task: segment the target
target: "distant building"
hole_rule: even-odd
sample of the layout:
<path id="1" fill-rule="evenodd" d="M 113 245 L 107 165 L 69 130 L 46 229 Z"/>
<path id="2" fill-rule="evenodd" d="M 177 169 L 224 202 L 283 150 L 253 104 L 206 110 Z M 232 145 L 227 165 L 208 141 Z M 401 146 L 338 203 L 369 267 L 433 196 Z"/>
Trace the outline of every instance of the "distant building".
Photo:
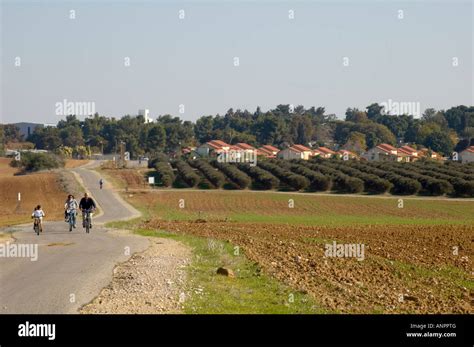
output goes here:
<path id="1" fill-rule="evenodd" d="M 411 162 L 418 160 L 420 157 L 417 150 L 407 145 L 398 148 L 398 154 L 404 154 L 410 157 L 410 161 L 413 161 Z"/>
<path id="2" fill-rule="evenodd" d="M 371 161 L 385 161 L 408 162 L 413 162 L 418 160 L 421 158 L 428 158 L 438 160 L 444 160 L 443 156 L 437 153 L 426 148 L 418 149 L 418 150 L 411 147 L 412 146 L 405 145 L 399 148 L 396 148 L 388 144 L 381 144 L 373 148 L 372 148 L 362 155 L 362 158 Z"/>
<path id="3" fill-rule="evenodd" d="M 269 158 L 276 158 L 277 155 L 280 150 L 277 148 L 273 146 L 269 145 L 265 145 L 257 149 L 257 155 L 258 155 Z"/>
<path id="4" fill-rule="evenodd" d="M 228 144 L 220 140 L 213 140 L 203 144 L 197 148 L 196 147 L 196 152 L 199 156 L 203 157 L 207 157 L 216 156 L 221 153 L 223 152 L 227 152 L 231 149 L 231 145 Z"/>
<path id="5" fill-rule="evenodd" d="M 234 150 L 241 151 L 248 153 L 252 153 L 250 154 L 256 153 L 257 150 L 252 146 L 246 143 L 238 143 L 233 146 L 233 148 Z"/>
<path id="6" fill-rule="evenodd" d="M 471 146 L 467 148 L 459 153 L 460 155 L 460 161 L 463 163 L 467 163 L 474 162 L 474 146 Z"/>
<path id="7" fill-rule="evenodd" d="M 312 155 L 314 156 L 318 156 L 324 158 L 330 158 L 336 155 L 337 153 L 333 151 L 328 148 L 324 147 L 318 147 L 317 149 L 313 150 Z"/>
<path id="8" fill-rule="evenodd" d="M 42 128 L 46 126 L 55 126 L 55 125 L 39 123 L 19 122 L 21 123 L 12 123 L 12 125 L 16 126 L 19 130 L 20 134 L 22 135 L 24 140 L 33 133 L 36 128 Z"/>
<path id="9" fill-rule="evenodd" d="M 154 119 L 150 118 L 149 110 L 147 109 L 142 109 L 138 110 L 138 116 L 143 116 L 145 120 L 145 123 L 152 123 Z"/>
<path id="10" fill-rule="evenodd" d="M 278 152 L 277 157 L 277 158 L 282 159 L 288 160 L 295 159 L 299 159 L 308 160 L 312 155 L 312 150 L 309 148 L 302 145 L 294 145 L 290 147 L 289 147 Z"/>
<path id="11" fill-rule="evenodd" d="M 370 149 L 365 153 L 361 156 L 364 158 L 368 160 L 369 161 L 399 161 L 398 159 L 398 155 L 397 148 L 394 147 L 388 144 L 384 143 Z"/>
<path id="12" fill-rule="evenodd" d="M 350 151 L 342 149 L 343 150 L 339 150 L 336 154 L 337 157 L 345 159 L 345 158 L 350 159 L 356 159 L 358 158 L 357 154 L 354 153 Z"/>
<path id="13" fill-rule="evenodd" d="M 427 148 L 422 148 L 418 150 L 418 157 L 421 158 L 427 158 L 440 161 L 446 159 L 440 154 Z"/>

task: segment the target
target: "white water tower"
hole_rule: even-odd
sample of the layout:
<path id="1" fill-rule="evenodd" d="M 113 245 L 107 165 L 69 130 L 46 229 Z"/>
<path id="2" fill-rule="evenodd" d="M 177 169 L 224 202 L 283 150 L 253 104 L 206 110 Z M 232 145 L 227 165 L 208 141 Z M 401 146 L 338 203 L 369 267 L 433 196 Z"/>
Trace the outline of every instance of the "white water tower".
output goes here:
<path id="1" fill-rule="evenodd" d="M 145 120 L 145 123 L 149 123 L 153 122 L 149 115 L 149 110 L 147 109 L 141 109 L 139 110 L 138 111 L 138 115 L 143 116 Z"/>

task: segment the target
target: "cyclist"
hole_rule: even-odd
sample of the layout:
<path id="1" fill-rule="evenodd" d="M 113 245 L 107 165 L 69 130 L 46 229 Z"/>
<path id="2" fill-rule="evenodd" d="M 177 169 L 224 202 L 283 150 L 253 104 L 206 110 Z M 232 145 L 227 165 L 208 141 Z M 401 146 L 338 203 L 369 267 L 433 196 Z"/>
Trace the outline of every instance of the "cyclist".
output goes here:
<path id="1" fill-rule="evenodd" d="M 89 213 L 95 209 L 96 205 L 94 201 L 91 197 L 89 197 L 87 193 L 85 193 L 83 198 L 81 199 L 79 204 L 79 208 L 82 212 L 83 224 L 83 228 L 85 228 L 85 220 L 87 212 L 88 211 L 90 212 Z M 92 228 L 92 218 L 90 215 L 90 228 Z"/>
<path id="2" fill-rule="evenodd" d="M 31 216 L 31 218 L 38 218 L 39 220 L 39 227 L 41 233 L 42 231 L 42 220 L 45 215 L 44 211 L 42 210 L 40 205 L 37 205 L 34 210 Z M 33 228 L 34 230 L 34 225 Z"/>
<path id="3" fill-rule="evenodd" d="M 79 205 L 77 201 L 72 194 L 70 194 L 67 199 L 65 203 L 65 221 L 68 222 L 69 222 L 70 213 L 72 212 L 75 216 L 77 214 L 77 210 L 79 207 Z M 76 228 L 76 224 L 74 221 L 73 227 Z"/>
<path id="4" fill-rule="evenodd" d="M 99 181 L 100 189 L 102 189 L 103 185 L 103 181 L 102 177 Z"/>

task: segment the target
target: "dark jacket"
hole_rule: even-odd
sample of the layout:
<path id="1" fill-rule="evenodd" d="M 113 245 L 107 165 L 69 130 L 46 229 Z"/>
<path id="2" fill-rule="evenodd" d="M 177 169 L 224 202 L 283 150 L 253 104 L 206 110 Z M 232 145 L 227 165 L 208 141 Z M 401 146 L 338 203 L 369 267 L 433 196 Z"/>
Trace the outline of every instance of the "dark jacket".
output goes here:
<path id="1" fill-rule="evenodd" d="M 93 199 L 89 197 L 86 199 L 87 198 L 82 198 L 80 201 L 79 205 L 79 209 L 83 210 L 84 209 L 88 210 L 92 208 L 96 208 L 96 205 Z"/>

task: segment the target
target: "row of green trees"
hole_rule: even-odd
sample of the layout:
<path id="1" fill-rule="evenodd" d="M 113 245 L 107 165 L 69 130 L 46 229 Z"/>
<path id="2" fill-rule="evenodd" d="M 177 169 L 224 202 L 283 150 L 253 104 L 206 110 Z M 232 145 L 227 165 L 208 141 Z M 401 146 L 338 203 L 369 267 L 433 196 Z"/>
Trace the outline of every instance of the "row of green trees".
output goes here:
<path id="1" fill-rule="evenodd" d="M 315 161 L 310 162 L 304 161 L 300 161 L 302 164 L 315 171 L 318 171 L 327 176 L 330 177 L 332 184 L 332 190 L 341 193 L 359 193 L 363 191 L 364 187 L 364 183 L 361 179 L 347 175 L 340 171 L 327 166 L 322 164 Z"/>
<path id="2" fill-rule="evenodd" d="M 394 173 L 389 170 L 384 170 L 369 166 L 367 164 L 355 161 L 350 161 L 345 164 L 369 174 L 373 174 L 385 179 L 390 182 L 393 186 L 390 192 L 396 195 L 414 195 L 418 193 L 421 189 L 421 184 L 417 181 L 413 179 L 401 176 L 401 175 Z"/>
<path id="3" fill-rule="evenodd" d="M 465 197 L 474 197 L 474 165 L 462 165 L 458 163 L 450 163 L 440 164 L 429 161 L 410 163 L 382 162 L 362 162 L 354 160 L 328 159 L 314 158 L 310 161 L 300 160 L 293 160 L 289 161 L 273 159 L 259 161 L 257 167 L 246 163 L 235 164 L 221 163 L 216 160 L 209 161 L 202 159 L 185 161 L 181 159 L 172 160 L 172 168 L 166 160 L 155 159 L 150 162 L 150 167 L 155 168 L 162 185 L 166 186 L 211 188 L 242 189 L 248 188 L 262 190 L 274 189 L 300 191 L 326 191 L 330 190 L 339 193 L 358 193 L 381 194 L 389 192 L 396 195 L 413 195 L 417 194 L 437 196 L 442 195 Z"/>
<path id="4" fill-rule="evenodd" d="M 189 160 L 188 163 L 193 167 L 199 170 L 202 175 L 214 186 L 217 188 L 221 188 L 226 181 L 225 175 L 221 172 L 216 170 L 208 161 L 201 159 L 195 160 Z"/>
<path id="5" fill-rule="evenodd" d="M 277 165 L 276 163 L 268 161 L 259 161 L 258 166 L 270 172 L 275 176 L 283 183 L 289 187 L 289 188 L 297 191 L 306 189 L 310 185 L 310 181 L 304 176 L 293 172 L 287 168 L 283 168 L 281 165 Z"/>
<path id="6" fill-rule="evenodd" d="M 221 163 L 216 160 L 214 160 L 210 163 L 220 171 L 225 174 L 228 180 L 233 184 L 235 184 L 237 189 L 244 189 L 250 186 L 252 180 L 246 173 L 238 169 L 237 166 L 227 163 Z"/>
<path id="7" fill-rule="evenodd" d="M 179 181 L 177 185 L 179 186 L 182 181 L 186 186 L 191 188 L 196 186 L 200 182 L 201 178 L 196 172 L 188 163 L 180 159 L 172 161 L 172 166 L 177 170 L 178 176 Z"/>
<path id="8" fill-rule="evenodd" d="M 381 194 L 386 192 L 390 190 L 393 186 L 389 181 L 376 175 L 364 172 L 359 170 L 355 168 L 351 168 L 340 161 L 334 162 L 336 161 L 319 160 L 318 162 L 322 165 L 336 169 L 349 176 L 361 179 L 364 183 L 364 191 L 373 194 Z"/>
<path id="9" fill-rule="evenodd" d="M 125 142 L 127 151 L 134 157 L 146 154 L 151 155 L 157 152 L 178 152 L 183 147 L 206 142 L 212 139 L 220 139 L 229 143 L 246 142 L 255 146 L 267 144 L 283 147 L 296 143 L 306 145 L 338 145 L 359 153 L 383 142 L 394 145 L 398 142 L 407 142 L 422 145 L 435 151 L 448 155 L 454 150 L 459 152 L 470 145 L 474 145 L 474 107 L 461 106 L 453 107 L 445 111 L 441 110 L 427 109 L 420 119 L 411 115 L 390 115 L 377 103 L 367 106 L 365 110 L 347 108 L 344 121 L 332 114 L 326 114 L 324 107 L 312 107 L 308 109 L 302 106 L 279 105 L 275 108 L 265 112 L 258 108 L 253 112 L 229 109 L 224 115 L 208 115 L 200 117 L 195 123 L 168 115 L 160 116 L 154 123 L 146 123 L 142 116 L 125 116 L 119 119 L 106 117 L 96 114 L 83 120 L 71 115 L 58 122 L 57 127 L 38 127 L 28 139 L 21 138 L 18 129 L 10 125 L 0 125 L 0 143 L 4 143 L 27 140 L 33 142 L 37 149 L 57 150 L 61 146 L 73 148 L 80 146 L 88 146 L 94 152 L 112 153 L 117 152 L 121 141 Z"/>
<path id="10" fill-rule="evenodd" d="M 241 163 L 242 164 L 237 164 L 238 168 L 243 171 L 247 174 L 252 178 L 252 189 L 261 190 L 265 190 L 276 189 L 279 187 L 280 183 L 279 179 L 269 172 L 257 166 L 250 166 L 249 164 L 245 164 Z"/>

